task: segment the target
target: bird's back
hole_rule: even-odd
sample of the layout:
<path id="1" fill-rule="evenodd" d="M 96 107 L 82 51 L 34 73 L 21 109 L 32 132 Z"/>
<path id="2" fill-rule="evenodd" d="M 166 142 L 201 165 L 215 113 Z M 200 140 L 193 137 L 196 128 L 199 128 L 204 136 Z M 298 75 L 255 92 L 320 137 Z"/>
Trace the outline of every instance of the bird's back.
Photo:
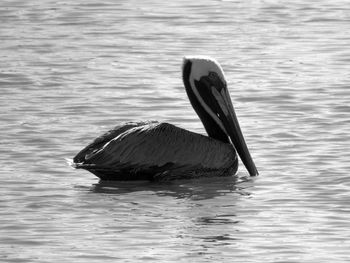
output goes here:
<path id="1" fill-rule="evenodd" d="M 167 123 L 149 122 L 142 122 L 138 123 L 129 123 L 117 127 L 98 138 L 76 155 L 74 159 L 74 167 L 88 170 L 104 180 L 138 180 L 142 179 L 153 180 L 167 180 L 208 176 L 212 176 L 229 175 L 235 173 L 237 169 L 238 161 L 234 148 L 229 144 L 198 134 L 183 129 Z"/>

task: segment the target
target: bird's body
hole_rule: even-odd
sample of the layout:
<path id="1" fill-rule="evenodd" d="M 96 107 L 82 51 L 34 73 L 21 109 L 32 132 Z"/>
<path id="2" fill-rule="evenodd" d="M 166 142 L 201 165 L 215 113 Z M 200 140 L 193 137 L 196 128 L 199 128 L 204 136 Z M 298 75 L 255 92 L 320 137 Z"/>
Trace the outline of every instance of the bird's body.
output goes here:
<path id="1" fill-rule="evenodd" d="M 236 173 L 238 166 L 237 152 L 251 175 L 258 175 L 257 170 L 246 145 L 233 108 L 222 69 L 216 61 L 209 58 L 195 57 L 184 59 L 183 70 L 183 79 L 187 94 L 193 107 L 200 118 L 209 136 L 197 134 L 167 123 L 149 122 L 128 123 L 119 126 L 99 137 L 81 151 L 74 157 L 72 167 L 86 169 L 103 180 L 168 180 L 216 176 L 228 176 Z"/>
<path id="2" fill-rule="evenodd" d="M 128 123 L 117 127 L 98 138 L 92 143 L 82 150 L 74 159 L 76 168 L 83 168 L 88 170 L 103 180 L 170 180 L 188 178 L 215 176 L 227 176 L 235 173 L 238 166 L 238 160 L 234 149 L 231 144 L 225 143 L 200 134 L 194 133 L 167 123 L 149 122 L 140 122 L 138 123 Z"/>

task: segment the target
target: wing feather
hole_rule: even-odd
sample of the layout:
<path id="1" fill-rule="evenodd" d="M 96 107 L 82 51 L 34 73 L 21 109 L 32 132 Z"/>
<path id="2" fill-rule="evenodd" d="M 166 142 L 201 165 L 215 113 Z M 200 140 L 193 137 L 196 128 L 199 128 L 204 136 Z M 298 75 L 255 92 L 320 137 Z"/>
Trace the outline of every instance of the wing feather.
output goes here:
<path id="1" fill-rule="evenodd" d="M 185 173 L 189 171 L 212 171 L 231 167 L 237 160 L 234 148 L 230 145 L 205 136 L 188 131 L 167 123 L 159 123 L 153 122 L 119 127 L 109 132 L 97 139 L 91 144 L 81 151 L 74 159 L 75 163 L 80 162 L 80 167 L 91 171 L 102 178 L 101 173 L 102 170 L 111 172 L 128 174 L 132 176 L 139 173 L 164 177 L 168 174 L 178 174 Z"/>
<path id="2" fill-rule="evenodd" d="M 97 138 L 83 149 L 73 158 L 73 162 L 77 164 L 78 163 L 84 163 L 85 160 L 91 155 L 95 153 L 101 149 L 104 145 L 114 138 L 128 130 L 132 128 L 147 125 L 153 123 L 159 123 L 154 121 L 149 121 L 151 122 L 129 122 L 122 125 L 119 125 L 110 130 Z"/>

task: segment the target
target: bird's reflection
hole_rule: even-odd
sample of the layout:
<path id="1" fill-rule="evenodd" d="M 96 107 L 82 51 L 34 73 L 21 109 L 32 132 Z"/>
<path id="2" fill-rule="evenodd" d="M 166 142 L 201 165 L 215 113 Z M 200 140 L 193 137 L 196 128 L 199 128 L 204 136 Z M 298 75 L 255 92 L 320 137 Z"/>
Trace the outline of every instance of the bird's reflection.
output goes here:
<path id="1" fill-rule="evenodd" d="M 236 232 L 242 221 L 239 215 L 239 211 L 236 207 L 238 200 L 242 198 L 250 198 L 250 195 L 254 193 L 254 184 L 255 178 L 251 177 L 217 177 L 213 178 L 207 178 L 166 182 L 133 181 L 101 181 L 92 185 L 89 191 L 94 195 L 103 195 L 108 200 L 112 199 L 113 207 L 109 207 L 110 202 L 106 202 L 110 210 L 119 215 L 127 215 L 126 220 L 122 220 L 123 224 L 128 225 L 132 221 L 132 227 L 137 226 L 141 229 L 147 221 L 147 231 L 149 231 L 150 223 L 153 231 L 163 233 L 163 229 L 167 230 L 171 229 L 171 238 L 182 244 L 187 244 L 196 243 L 198 246 L 198 252 L 203 253 L 215 246 L 230 246 L 237 239 Z M 101 200 L 100 196 L 92 200 Z M 102 204 L 98 202 L 99 208 Z"/>
<path id="2" fill-rule="evenodd" d="M 235 193 L 239 195 L 250 195 L 249 189 L 253 180 L 251 177 L 216 177 L 214 178 L 208 178 L 188 180 L 181 180 L 169 182 L 130 181 L 100 181 L 92 186 L 90 190 L 94 193 L 100 193 L 116 195 L 126 194 L 136 192 L 145 191 L 149 191 L 159 196 L 169 196 L 180 199 L 196 199 L 194 200 L 210 199 L 230 193 Z"/>

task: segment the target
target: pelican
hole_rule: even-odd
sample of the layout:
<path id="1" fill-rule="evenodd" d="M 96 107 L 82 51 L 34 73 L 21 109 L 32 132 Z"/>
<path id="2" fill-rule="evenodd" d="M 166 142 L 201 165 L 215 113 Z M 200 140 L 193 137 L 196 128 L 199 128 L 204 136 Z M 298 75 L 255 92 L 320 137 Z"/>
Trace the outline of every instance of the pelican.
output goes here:
<path id="1" fill-rule="evenodd" d="M 94 174 L 102 180 L 171 180 L 178 179 L 236 175 L 238 168 L 238 160 L 237 151 L 251 177 L 259 174 L 249 152 L 238 122 L 227 87 L 227 83 L 222 68 L 216 60 L 208 57 L 185 57 L 183 61 L 182 70 L 183 83 L 190 102 L 203 124 L 208 136 L 201 135 L 175 126 L 168 123 L 160 123 L 155 121 L 143 122 L 130 122 L 116 127 L 96 139 L 77 154 L 73 159 L 72 166 L 79 169 L 84 169 Z"/>

